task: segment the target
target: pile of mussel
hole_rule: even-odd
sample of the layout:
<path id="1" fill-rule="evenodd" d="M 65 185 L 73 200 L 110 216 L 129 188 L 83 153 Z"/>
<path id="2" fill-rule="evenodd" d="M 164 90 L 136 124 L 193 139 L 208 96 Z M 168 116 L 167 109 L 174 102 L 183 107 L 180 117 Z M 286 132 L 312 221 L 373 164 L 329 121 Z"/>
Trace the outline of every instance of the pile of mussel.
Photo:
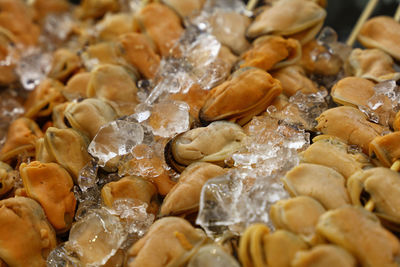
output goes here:
<path id="1" fill-rule="evenodd" d="M 0 0 L 0 115 L 11 111 L 5 103 L 11 100 L 23 106 L 24 112 L 14 120 L 1 122 L 8 130 L 0 151 L 0 266 L 127 266 L 134 267 L 189 266 L 299 267 L 334 266 L 400 266 L 400 131 L 400 90 L 396 83 L 400 78 L 394 62 L 400 60 L 400 23 L 386 15 L 369 19 L 357 34 L 364 49 L 347 47 L 335 40 L 328 42 L 317 36 L 324 24 L 326 0 L 283 0 L 265 1 L 252 12 L 228 7 L 243 4 L 238 1 L 190 0 L 131 1 L 115 0 L 82 0 L 79 6 L 64 0 Z M 240 233 L 226 232 L 210 236 L 195 223 L 203 185 L 211 179 L 225 174 L 236 167 L 231 156 L 241 150 L 247 137 L 272 126 L 259 118 L 275 116 L 278 122 L 312 133 L 312 144 L 300 154 L 300 163 L 280 178 L 291 198 L 279 200 L 272 205 L 269 215 L 270 221 L 253 224 Z M 187 27 L 196 25 L 196 18 L 203 18 L 197 29 L 212 34 L 221 45 L 212 64 L 222 73 L 209 89 L 195 82 L 186 90 L 161 94 L 149 103 L 182 103 L 188 108 L 189 128 L 171 136 L 154 135 L 152 144 L 143 142 L 133 146 L 128 155 L 118 155 L 110 160 L 97 159 L 88 146 L 94 142 L 107 153 L 121 145 L 106 126 L 128 123 L 154 89 L 156 81 L 163 78 L 160 67 L 166 59 L 179 59 L 182 55 L 179 45 Z M 53 56 L 46 75 L 26 97 L 19 95 L 23 73 L 18 71 L 27 49 L 44 46 Z M 294 95 L 311 96 L 322 92 L 330 106 L 311 123 L 307 122 L 299 106 L 289 100 Z M 146 127 L 156 133 L 168 126 L 168 107 L 152 110 L 150 117 L 146 117 Z M 120 202 L 139 203 L 133 209 L 144 206 L 143 217 L 126 218 L 123 213 L 110 213 Z M 61 17 L 69 16 L 69 29 L 58 36 L 56 31 L 49 35 L 49 17 Z M 142 221 L 146 226 L 132 238 L 119 238 L 125 226 Z M 98 201 L 92 211 L 80 209 L 91 189 L 98 192 Z M 84 188 L 90 166 L 100 166 L 92 184 Z M 206 60 L 200 52 L 190 57 L 190 65 Z M 254 120 L 265 123 L 254 128 Z M 142 130 L 142 141 L 149 133 Z"/>

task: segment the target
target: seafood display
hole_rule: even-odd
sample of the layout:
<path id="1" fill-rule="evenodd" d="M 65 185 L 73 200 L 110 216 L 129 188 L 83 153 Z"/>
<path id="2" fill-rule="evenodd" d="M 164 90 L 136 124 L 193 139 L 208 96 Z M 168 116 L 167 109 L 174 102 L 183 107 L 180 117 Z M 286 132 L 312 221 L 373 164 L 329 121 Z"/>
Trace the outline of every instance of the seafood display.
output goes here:
<path id="1" fill-rule="evenodd" d="M 0 267 L 95 267 L 228 267 L 351 267 L 400 266 L 400 74 L 399 70 L 400 8 L 394 18 L 386 16 L 368 18 L 368 12 L 362 16 L 347 44 L 339 42 L 334 30 L 324 26 L 326 1 L 306 0 L 283 0 L 249 1 L 247 6 L 240 0 L 83 0 L 78 4 L 63 0 L 0 0 Z M 353 36 L 357 36 L 360 46 L 353 49 Z"/>

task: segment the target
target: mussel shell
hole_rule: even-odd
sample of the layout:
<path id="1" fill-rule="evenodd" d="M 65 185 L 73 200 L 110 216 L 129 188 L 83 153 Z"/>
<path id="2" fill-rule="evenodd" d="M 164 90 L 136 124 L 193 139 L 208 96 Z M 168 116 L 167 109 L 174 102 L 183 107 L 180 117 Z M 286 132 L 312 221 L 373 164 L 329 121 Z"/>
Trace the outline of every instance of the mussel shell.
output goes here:
<path id="1" fill-rule="evenodd" d="M 349 146 L 341 140 L 336 138 L 332 136 L 327 136 L 319 135 L 317 139 L 313 138 L 313 144 L 301 153 L 301 161 L 306 163 L 310 163 L 317 164 L 332 168 L 341 174 L 346 179 L 356 172 L 361 170 L 366 167 L 371 165 L 367 156 L 360 152 L 349 152 Z"/>
<path id="2" fill-rule="evenodd" d="M 168 7 L 159 3 L 154 3 L 154 2 L 147 5 L 138 12 L 135 16 L 135 23 L 140 26 L 141 31 L 147 35 L 154 43 L 160 55 L 164 57 L 170 55 L 170 50 L 174 47 L 175 43 L 180 37 L 183 31 L 180 18 L 175 12 Z"/>
<path id="3" fill-rule="evenodd" d="M 241 127 L 236 124 L 224 121 L 220 121 L 209 124 L 211 125 L 204 127 L 196 128 L 181 134 L 170 140 L 165 149 L 165 157 L 168 164 L 178 171 L 182 171 L 187 166 L 194 162 L 208 162 L 224 166 L 224 160 L 228 158 L 231 154 L 240 148 L 242 139 L 246 136 Z M 211 142 L 214 146 L 210 146 Z"/>
<path id="4" fill-rule="evenodd" d="M 329 211 L 321 216 L 317 225 L 317 231 L 331 243 L 341 246 L 352 254 L 362 266 L 396 266 L 395 259 L 399 255 L 400 249 L 400 244 L 396 236 L 381 226 L 377 217 L 372 213 L 360 207 L 356 207 L 348 205 L 334 210 Z"/>
<path id="5" fill-rule="evenodd" d="M 67 80 L 77 71 L 78 71 L 81 66 L 81 61 L 79 56 L 71 51 L 67 49 L 59 49 L 54 52 L 53 56 L 52 65 L 50 70 L 48 74 L 48 77 L 59 80 L 63 82 Z"/>
<path id="6" fill-rule="evenodd" d="M 352 267 L 356 267 L 357 263 L 356 259 L 346 250 L 339 246 L 328 244 L 323 244 L 314 247 L 307 251 L 299 251 L 295 256 L 290 266 L 297 267 L 320 267 L 331 266 Z"/>
<path id="7" fill-rule="evenodd" d="M 219 246 L 214 244 L 209 244 L 211 245 L 206 245 L 201 247 L 191 258 L 187 266 L 188 267 L 202 267 L 206 266 L 221 267 L 225 267 L 229 266 L 232 267 L 240 267 L 239 263 L 229 254 Z"/>
<path id="8" fill-rule="evenodd" d="M 89 82 L 90 78 L 90 73 L 86 72 L 80 72 L 71 77 L 68 81 L 66 85 L 62 90 L 62 94 L 70 101 L 71 101 L 82 98 L 86 98 L 87 96 L 86 92 L 87 90 L 87 86 Z"/>
<path id="9" fill-rule="evenodd" d="M 63 166 L 72 176 L 75 183 L 78 179 L 80 170 L 90 161 L 90 157 L 87 151 L 88 140 L 76 131 L 72 129 L 58 129 L 53 127 L 49 127 L 45 134 L 44 141 L 46 149 L 50 156 L 56 160 L 56 162 Z"/>
<path id="10" fill-rule="evenodd" d="M 203 162 L 197 162 L 190 165 L 182 172 L 177 183 L 166 196 L 161 207 L 160 212 L 161 216 L 170 215 L 187 214 L 198 210 L 201 190 L 206 181 L 210 179 L 225 173 L 224 169 L 214 164 Z"/>
<path id="11" fill-rule="evenodd" d="M 334 209 L 350 203 L 350 199 L 345 186 L 345 180 L 342 175 L 331 168 L 319 165 L 306 163 L 302 163 L 291 170 L 286 174 L 282 180 L 288 192 L 293 196 L 299 196 L 303 195 L 311 197 L 319 201 L 323 205 L 325 209 Z"/>
<path id="12" fill-rule="evenodd" d="M 43 136 L 43 134 L 36 122 L 30 119 L 22 117 L 16 120 L 10 124 L 7 135 L 7 139 L 0 152 L 0 161 L 7 161 L 12 159 L 23 153 L 34 154 L 35 144 L 37 139 Z"/>
<path id="13" fill-rule="evenodd" d="M 2 261 L 9 266 L 45 266 L 47 257 L 52 249 L 56 247 L 57 243 L 55 233 L 52 227 L 47 220 L 42 208 L 35 200 L 24 197 L 14 197 L 6 199 L 0 201 L 0 226 L 0 248 Z"/>
<path id="14" fill-rule="evenodd" d="M 235 54 L 239 55 L 246 51 L 250 47 L 250 43 L 247 41 L 245 36 L 247 27 L 250 25 L 251 21 L 247 16 L 238 13 L 225 11 L 218 11 L 210 17 L 210 24 L 212 31 L 212 33 L 217 39 L 220 43 L 230 48 Z"/>
<path id="15" fill-rule="evenodd" d="M 65 102 L 65 98 L 62 94 L 63 85 L 58 81 L 53 79 L 47 78 L 40 83 L 29 96 L 24 106 L 26 111 L 24 115 L 25 117 L 29 118 L 44 117 L 49 116 L 52 112 L 54 107 L 59 104 Z"/>
<path id="16" fill-rule="evenodd" d="M 311 197 L 303 196 L 278 201 L 271 206 L 270 213 L 270 217 L 274 225 L 278 229 L 282 229 L 290 231 L 300 236 L 308 243 L 312 245 L 322 242 L 321 238 L 316 235 L 316 230 L 315 228 L 319 218 L 326 210 L 320 203 Z"/>
<path id="17" fill-rule="evenodd" d="M 353 49 L 344 66 L 345 70 L 348 75 L 354 75 L 354 76 L 372 80 L 376 82 L 380 82 L 388 80 L 396 80 L 400 79 L 400 73 L 395 71 L 393 67 L 394 62 L 392 58 L 387 54 L 383 51 L 379 49 L 361 49 L 357 48 Z"/>
<path id="18" fill-rule="evenodd" d="M 275 267 L 286 266 L 290 266 L 291 261 L 293 260 L 297 252 L 309 249 L 307 243 L 294 233 L 284 230 L 276 230 L 276 231 L 264 237 L 265 246 L 264 251 L 267 262 L 268 265 L 263 265 L 266 266 Z"/>
<path id="19" fill-rule="evenodd" d="M 311 1 L 295 0 L 284 0 L 275 2 L 272 7 L 267 9 L 257 17 L 247 30 L 247 34 L 251 39 L 262 35 L 272 34 L 279 35 L 289 35 L 297 33 L 314 26 L 324 20 L 326 16 L 326 11 L 317 4 Z"/>
<path id="20" fill-rule="evenodd" d="M 280 82 L 264 71 L 256 68 L 244 68 L 237 71 L 233 74 L 229 80 L 214 88 L 210 92 L 204 105 L 200 111 L 199 118 L 202 123 L 207 123 L 219 120 L 228 120 L 243 125 L 250 121 L 252 117 L 264 111 L 282 91 Z"/>
<path id="21" fill-rule="evenodd" d="M 400 213 L 397 208 L 400 204 L 400 198 L 398 197 L 400 193 L 400 174 L 387 168 L 381 167 L 377 167 L 362 171 L 356 173 L 350 177 L 347 183 L 347 187 L 353 204 L 359 206 L 365 205 L 368 201 L 372 201 L 374 205 L 373 211 L 378 217 L 382 217 L 394 224 L 400 225 Z"/>
<path id="22" fill-rule="evenodd" d="M 75 212 L 76 200 L 72 190 L 74 184 L 72 179 L 66 170 L 56 163 L 42 163 L 38 161 L 34 161 L 28 164 L 22 163 L 19 168 L 21 177 L 28 196 L 38 201 L 43 208 L 46 215 L 49 221 L 57 232 L 60 233 L 67 231 L 71 227 Z"/>
<path id="23" fill-rule="evenodd" d="M 12 168 L 7 164 L 3 162 L 0 161 L 0 185 L 1 183 L 0 190 L 0 198 L 2 197 L 9 192 L 14 188 L 15 182 L 13 172 L 14 172 Z"/>
<path id="24" fill-rule="evenodd" d="M 396 21 L 391 17 L 385 16 L 378 16 L 372 18 L 365 23 L 363 25 L 357 37 L 360 42 L 364 47 L 371 48 L 378 48 L 384 51 L 393 57 L 397 60 L 400 60 L 400 48 L 398 45 L 400 42 L 400 23 Z"/>
<path id="25" fill-rule="evenodd" d="M 115 200 L 120 199 L 136 199 L 142 201 L 143 203 L 147 203 L 149 212 L 157 212 L 158 208 L 157 204 L 154 202 L 156 197 L 157 191 L 156 187 L 150 182 L 140 177 L 130 176 L 126 176 L 117 181 L 108 183 L 102 188 L 101 192 L 101 196 L 104 203 L 107 207 L 112 207 Z"/>
<path id="26" fill-rule="evenodd" d="M 136 76 L 133 74 L 128 72 L 124 67 L 116 65 L 104 64 L 97 67 L 91 71 L 91 77 L 87 89 L 87 97 L 95 97 L 107 102 L 114 107 L 120 116 L 134 114 L 134 108 L 138 102 L 137 95 L 136 96 L 138 90 L 135 83 Z"/>
<path id="27" fill-rule="evenodd" d="M 280 69 L 276 71 L 271 73 L 273 77 L 281 82 L 282 88 L 285 95 L 289 97 L 295 94 L 299 91 L 305 94 L 313 93 L 317 93 L 318 89 L 314 82 L 307 77 L 304 70 L 300 66 L 296 65 L 292 65 Z"/>
<path id="28" fill-rule="evenodd" d="M 357 77 L 347 77 L 342 79 L 333 86 L 331 92 L 332 99 L 337 103 L 343 105 L 355 107 L 357 108 L 359 105 L 363 106 L 367 106 L 369 99 L 373 96 L 375 92 L 374 87 L 374 83 L 366 79 Z"/>
<path id="29" fill-rule="evenodd" d="M 92 98 L 88 98 L 78 103 L 70 103 L 66 108 L 64 113 L 67 120 L 71 127 L 85 135 L 91 140 L 92 140 L 97 133 L 100 127 L 118 118 L 118 116 L 115 111 L 110 105 L 105 102 L 101 100 Z"/>
<path id="30" fill-rule="evenodd" d="M 324 134 L 331 135 L 339 138 L 351 145 L 357 145 L 361 147 L 364 153 L 368 153 L 369 148 L 369 144 L 375 137 L 380 135 L 385 129 L 385 128 L 377 124 L 368 121 L 366 115 L 359 110 L 355 108 L 347 106 L 340 107 L 332 108 L 325 111 L 316 119 L 318 123 L 316 129 Z"/>
<path id="31" fill-rule="evenodd" d="M 369 156 L 376 156 L 384 167 L 390 167 L 394 162 L 400 158 L 400 148 L 398 144 L 400 143 L 400 132 L 396 131 L 382 136 L 378 136 L 370 142 L 369 147 Z"/>
<path id="32" fill-rule="evenodd" d="M 138 70 L 141 75 L 148 79 L 152 78 L 156 75 L 160 62 L 160 56 L 156 52 L 154 48 L 149 40 L 144 34 L 136 33 L 126 33 L 128 34 L 121 35 L 118 39 L 121 46 L 121 56 Z"/>
<path id="33" fill-rule="evenodd" d="M 273 36 L 264 36 L 256 39 L 253 43 L 253 47 L 242 55 L 243 61 L 240 65 L 242 68 L 247 67 L 256 67 L 265 70 L 265 71 L 274 70 L 287 66 L 292 65 L 299 61 L 302 55 L 300 43 L 294 39 L 286 39 L 279 36 Z"/>
<path id="34" fill-rule="evenodd" d="M 155 266 L 162 266 L 166 264 L 169 266 L 182 266 L 189 260 L 191 255 L 199 249 L 207 240 L 205 233 L 198 229 L 195 229 L 189 222 L 184 219 L 176 217 L 166 217 L 156 221 L 149 229 L 145 235 L 129 249 L 128 256 L 136 258 L 129 265 L 129 267 L 133 267 L 146 266 L 150 261 Z"/>
<path id="35" fill-rule="evenodd" d="M 265 253 L 265 238 L 270 232 L 269 227 L 263 224 L 259 223 L 255 224 L 249 226 L 244 232 L 240 239 L 239 246 L 238 254 L 240 261 L 244 267 L 259 266 L 267 266 L 267 261 Z"/>

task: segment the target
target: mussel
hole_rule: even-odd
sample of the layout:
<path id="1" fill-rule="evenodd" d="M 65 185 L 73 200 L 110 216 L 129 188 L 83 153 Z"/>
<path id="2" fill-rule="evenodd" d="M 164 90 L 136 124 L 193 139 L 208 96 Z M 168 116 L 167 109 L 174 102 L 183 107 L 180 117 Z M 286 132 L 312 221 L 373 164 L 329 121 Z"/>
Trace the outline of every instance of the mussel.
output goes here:
<path id="1" fill-rule="evenodd" d="M 164 199 L 160 212 L 161 215 L 170 215 L 187 214 L 198 210 L 201 190 L 206 181 L 210 179 L 225 173 L 224 169 L 216 165 L 205 162 L 198 162 L 190 164 L 181 174 L 178 183 L 174 186 Z"/>
<path id="2" fill-rule="evenodd" d="M 224 166 L 224 160 L 228 158 L 231 154 L 240 148 L 242 139 L 246 136 L 241 127 L 237 124 L 224 121 L 212 122 L 209 126 L 196 128 L 181 134 L 172 139 L 165 148 L 165 157 L 168 164 L 178 171 L 182 171 L 187 166 L 195 162 L 208 162 Z M 209 146 L 212 142 L 213 146 Z"/>
<path id="3" fill-rule="evenodd" d="M 300 251 L 296 253 L 295 257 L 291 263 L 291 266 L 296 267 L 320 267 L 330 266 L 353 267 L 357 267 L 357 262 L 353 256 L 346 250 L 338 246 L 330 244 L 322 244 L 318 245 L 307 251 Z"/>
<path id="4" fill-rule="evenodd" d="M 260 69 L 252 68 L 245 68 L 239 70 L 233 74 L 229 80 L 214 88 L 209 93 L 204 105 L 201 109 L 199 115 L 200 122 L 207 123 L 219 120 L 228 120 L 243 125 L 250 121 L 253 116 L 259 114 L 265 110 L 282 91 L 282 88 L 279 81 L 275 79 L 266 72 Z"/>
<path id="5" fill-rule="evenodd" d="M 381 134 L 385 129 L 385 128 L 377 124 L 368 121 L 366 115 L 359 110 L 355 108 L 347 106 L 343 106 L 341 107 L 331 108 L 324 112 L 316 119 L 318 122 L 316 129 L 324 134 L 331 135 L 339 138 L 351 145 L 358 145 L 364 153 L 368 153 L 369 148 L 369 144 L 373 139 Z"/>
<path id="6" fill-rule="evenodd" d="M 363 171 L 357 172 L 348 179 L 347 183 L 347 187 L 353 204 L 357 206 L 364 206 L 364 208 L 376 214 L 380 218 L 389 223 L 389 227 L 393 229 L 399 229 L 398 225 L 400 224 L 400 212 L 398 208 L 400 204 L 400 174 L 387 168 L 377 167 Z"/>
<path id="7" fill-rule="evenodd" d="M 315 228 L 319 218 L 325 211 L 325 209 L 319 202 L 312 198 L 307 196 L 301 196 L 285 200 L 280 200 L 272 205 L 270 211 L 270 216 L 273 223 L 276 228 L 290 231 L 298 235 L 303 238 L 303 240 L 312 245 L 314 245 L 322 242 L 321 237 L 317 236 Z"/>
<path id="8" fill-rule="evenodd" d="M 23 266 L 42 267 L 46 265 L 46 259 L 51 250 L 55 248 L 57 244 L 54 230 L 47 220 L 42 208 L 37 202 L 29 198 L 23 197 L 15 197 L 6 199 L 0 201 L 0 260 L 8 266 Z"/>
<path id="9" fill-rule="evenodd" d="M 78 179 L 80 170 L 89 162 L 90 158 L 87 149 L 88 140 L 76 131 L 72 129 L 58 129 L 54 127 L 49 127 L 45 133 L 44 142 L 45 147 L 49 156 L 53 159 L 67 170 L 72 176 L 75 183 Z"/>
<path id="10" fill-rule="evenodd" d="M 152 267 L 173 266 L 181 266 L 189 260 L 191 255 L 199 249 L 207 240 L 205 233 L 199 229 L 195 229 L 189 222 L 181 218 L 175 217 L 166 217 L 156 221 L 149 229 L 143 238 L 142 238 L 131 247 L 128 252 L 128 256 L 136 258 L 127 266 L 131 267 L 146 266 Z"/>
<path id="11" fill-rule="evenodd" d="M 293 196 L 299 196 L 303 195 L 315 198 L 317 200 L 323 205 L 325 209 L 335 209 L 350 203 L 350 199 L 345 186 L 345 180 L 342 175 L 331 168 L 319 165 L 307 163 L 302 163 L 288 172 L 282 179 L 286 189 Z"/>
<path id="12" fill-rule="evenodd" d="M 332 136 L 328 136 L 320 135 L 313 139 L 313 144 L 301 153 L 301 162 L 323 165 L 334 169 L 342 175 L 346 179 L 356 172 L 362 170 L 362 169 L 371 165 L 367 156 L 361 152 L 352 151 L 348 145 L 339 139 Z"/>
<path id="13" fill-rule="evenodd" d="M 317 232 L 332 243 L 340 246 L 350 252 L 362 266 L 397 266 L 396 259 L 399 255 L 400 251 L 400 244 L 396 236 L 381 226 L 378 218 L 370 212 L 360 207 L 356 207 L 348 205 L 343 207 L 333 210 L 327 212 L 321 216 L 317 225 Z"/>
<path id="14" fill-rule="evenodd" d="M 75 212 L 76 200 L 72 190 L 74 184 L 72 179 L 68 172 L 61 166 L 55 163 L 42 163 L 38 161 L 34 161 L 28 164 L 22 163 L 19 168 L 21 177 L 27 194 L 29 197 L 38 201 L 43 208 L 46 215 L 49 221 L 58 233 L 67 231 L 71 227 Z"/>

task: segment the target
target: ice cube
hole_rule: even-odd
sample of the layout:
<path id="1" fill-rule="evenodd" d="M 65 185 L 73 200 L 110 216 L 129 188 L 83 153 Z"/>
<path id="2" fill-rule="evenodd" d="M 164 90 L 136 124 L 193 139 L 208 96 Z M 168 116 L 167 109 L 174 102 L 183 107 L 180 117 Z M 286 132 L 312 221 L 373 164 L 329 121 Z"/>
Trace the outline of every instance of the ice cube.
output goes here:
<path id="1" fill-rule="evenodd" d="M 241 234 L 249 225 L 258 222 L 265 223 L 271 225 L 268 214 L 271 205 L 281 199 L 288 198 L 288 194 L 284 189 L 282 184 L 278 176 L 272 176 L 262 179 L 258 179 L 256 174 L 250 171 L 237 169 L 217 178 L 210 179 L 203 187 L 201 194 L 199 212 L 196 221 L 210 236 L 220 235 L 227 231 L 237 234 Z"/>
<path id="2" fill-rule="evenodd" d="M 97 171 L 98 173 L 98 167 L 97 163 L 93 160 L 92 160 L 83 168 L 82 168 L 79 174 L 78 180 L 78 184 L 80 188 L 83 192 L 85 192 L 89 189 L 95 187 L 97 182 L 98 182 Z"/>
<path id="3" fill-rule="evenodd" d="M 310 142 L 308 133 L 268 114 L 254 118 L 248 125 L 247 130 L 248 135 L 243 141 L 243 148 L 232 155 L 233 164 L 235 168 L 225 175 L 209 180 L 202 189 L 199 212 L 196 223 L 203 227 L 209 235 L 221 234 L 227 230 L 238 234 L 242 233 L 249 224 L 257 222 L 262 222 L 272 226 L 268 215 L 270 206 L 277 201 L 288 197 L 280 178 L 289 170 L 299 163 L 299 157 L 298 153 L 307 148 Z M 272 113 L 277 111 L 270 109 Z"/>
<path id="4" fill-rule="evenodd" d="M 21 83 L 26 90 L 32 90 L 45 78 L 47 74 L 50 70 L 51 66 L 52 57 L 50 53 L 42 51 L 36 48 L 30 48 L 25 51 L 18 63 L 16 69 L 16 73 L 18 74 Z"/>
<path id="5" fill-rule="evenodd" d="M 152 108 L 151 114 L 147 120 L 146 119 L 146 123 L 152 130 L 154 135 L 162 137 L 167 138 L 173 137 L 175 135 L 189 130 L 189 105 L 182 101 L 178 101 L 168 100 L 154 104 Z"/>
<path id="6" fill-rule="evenodd" d="M 394 118 L 395 114 L 400 110 L 400 88 L 393 79 L 388 81 L 380 82 L 374 86 L 374 95 L 369 98 L 367 102 L 367 106 L 359 106 L 358 108 L 367 115 L 370 121 L 386 126 L 389 126 L 390 121 Z"/>
<path id="7" fill-rule="evenodd" d="M 67 267 L 74 266 L 78 267 L 82 266 L 82 264 L 78 259 L 74 257 L 65 249 L 65 245 L 61 244 L 51 251 L 47 258 L 47 267 Z"/>
<path id="8" fill-rule="evenodd" d="M 10 123 L 16 119 L 24 113 L 24 108 L 18 100 L 18 95 L 17 97 L 16 92 L 11 89 L 8 89 L 0 92 L 0 149 L 4 143 L 6 139 L 7 131 Z"/>
<path id="9" fill-rule="evenodd" d="M 46 46 L 47 50 L 53 50 L 57 48 L 63 41 L 65 41 L 73 29 L 75 23 L 72 14 L 65 12 L 67 13 L 51 13 L 46 16 L 42 30 L 42 34 L 40 38 L 42 45 Z"/>
<path id="10" fill-rule="evenodd" d="M 230 11 L 243 14 L 251 15 L 251 12 L 248 11 L 243 1 L 237 0 L 207 0 L 203 8 L 205 11 L 210 13 L 216 11 L 217 9 L 221 9 L 226 11 Z"/>
<path id="11" fill-rule="evenodd" d="M 344 62 L 346 61 L 352 50 L 352 47 L 338 41 L 338 36 L 334 29 L 330 27 L 326 26 L 321 31 L 317 38 L 317 42 L 321 45 L 324 45 L 329 51 L 332 55 L 335 55 L 339 56 L 342 60 Z"/>
<path id="12" fill-rule="evenodd" d="M 244 190 L 244 184 L 239 177 L 240 173 L 237 171 L 232 171 L 219 177 L 208 180 L 203 186 L 200 199 L 198 217 L 197 215 L 196 224 L 200 225 L 209 235 L 220 234 L 227 230 L 229 226 L 232 226 L 241 222 L 240 212 L 237 208 L 239 205 L 240 197 Z"/>
<path id="13" fill-rule="evenodd" d="M 267 115 L 265 116 L 256 117 L 248 124 L 248 135 L 243 142 L 243 148 L 238 152 L 232 155 L 234 166 L 254 171 L 258 177 L 268 177 L 271 175 L 283 175 L 287 171 L 298 164 L 299 158 L 297 154 L 307 148 L 310 142 L 309 135 L 305 130 L 294 127 L 276 118 Z"/>
<path id="14" fill-rule="evenodd" d="M 299 91 L 294 95 L 289 98 L 289 102 L 297 106 L 300 115 L 303 120 L 305 130 L 306 129 L 313 129 L 317 123 L 315 119 L 323 112 L 328 109 L 328 104 L 325 98 L 328 94 L 326 90 L 321 90 L 316 93 L 304 94 L 300 91 Z"/>
<path id="15" fill-rule="evenodd" d="M 73 225 L 70 231 L 69 238 L 65 245 L 66 250 L 75 254 L 83 266 L 98 266 L 104 264 L 115 254 L 127 237 L 126 233 L 118 218 L 110 213 L 107 209 L 102 208 L 102 209 L 91 210 L 84 218 L 73 224 Z"/>
<path id="16" fill-rule="evenodd" d="M 151 146 L 144 144 L 142 144 L 135 147 L 131 155 L 130 159 L 126 161 L 121 163 L 118 167 L 118 174 L 121 176 L 132 175 L 150 178 L 156 178 L 163 174 L 165 170 L 165 164 L 163 156 L 157 155 L 156 151 L 156 147 Z"/>
<path id="17" fill-rule="evenodd" d="M 122 225 L 127 233 L 132 236 L 138 238 L 142 237 L 147 231 L 152 224 L 155 218 L 156 217 L 152 214 L 147 213 L 148 204 L 137 199 L 118 199 L 113 202 L 113 205 L 111 209 L 109 209 L 110 213 L 118 217 L 121 221 Z"/>
<path id="18" fill-rule="evenodd" d="M 161 99 L 166 95 L 176 93 L 187 93 L 194 84 L 198 84 L 204 89 L 209 89 L 213 87 L 228 76 L 226 69 L 226 63 L 222 62 L 218 57 L 221 45 L 213 35 L 201 31 L 196 27 L 192 25 L 186 29 L 174 50 L 180 51 L 180 58 L 169 57 L 162 60 L 155 78 L 153 82 L 155 85 L 145 102 L 149 105 L 153 104 L 156 100 Z"/>
<path id="19" fill-rule="evenodd" d="M 131 153 L 133 148 L 138 144 L 142 143 L 144 136 L 144 132 L 143 128 L 140 124 L 133 122 L 122 120 L 116 120 L 105 125 L 101 127 L 97 134 L 93 139 L 88 148 L 88 152 L 94 157 L 98 159 L 99 166 L 104 167 L 106 163 L 115 158 L 123 156 Z"/>

